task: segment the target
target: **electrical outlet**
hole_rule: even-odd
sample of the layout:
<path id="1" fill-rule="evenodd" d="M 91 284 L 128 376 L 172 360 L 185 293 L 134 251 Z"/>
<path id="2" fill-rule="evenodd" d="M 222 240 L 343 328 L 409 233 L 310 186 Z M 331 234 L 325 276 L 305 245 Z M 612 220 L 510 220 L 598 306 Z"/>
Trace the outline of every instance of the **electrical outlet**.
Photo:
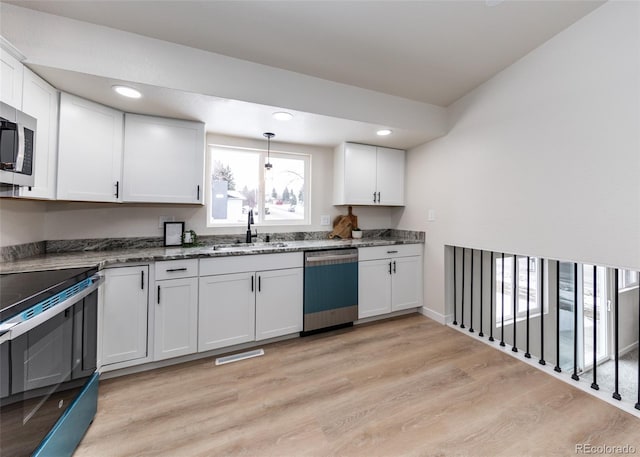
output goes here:
<path id="1" fill-rule="evenodd" d="M 173 222 L 175 221 L 175 217 L 173 216 L 159 216 L 159 219 L 158 228 L 164 228 L 164 223 L 167 222 Z"/>
<path id="2" fill-rule="evenodd" d="M 330 215 L 321 215 L 320 218 L 320 225 L 325 226 L 331 225 L 330 224 Z"/>

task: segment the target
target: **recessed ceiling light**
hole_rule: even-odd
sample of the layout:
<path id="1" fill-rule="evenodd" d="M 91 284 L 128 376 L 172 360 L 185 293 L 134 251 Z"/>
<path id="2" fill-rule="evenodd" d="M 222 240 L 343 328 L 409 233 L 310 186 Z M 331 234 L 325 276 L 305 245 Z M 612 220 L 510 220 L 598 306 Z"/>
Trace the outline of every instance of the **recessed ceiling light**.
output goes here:
<path id="1" fill-rule="evenodd" d="M 293 117 L 294 116 L 290 113 L 286 112 L 276 112 L 272 115 L 274 119 L 282 121 L 287 121 L 292 119 Z"/>
<path id="2" fill-rule="evenodd" d="M 113 86 L 114 91 L 123 96 L 130 98 L 140 98 L 142 95 L 139 91 L 133 88 L 126 86 L 118 85 Z"/>
<path id="3" fill-rule="evenodd" d="M 391 134 L 392 132 L 392 130 L 388 129 L 382 129 L 380 130 L 379 130 L 375 133 L 379 136 L 387 136 Z"/>

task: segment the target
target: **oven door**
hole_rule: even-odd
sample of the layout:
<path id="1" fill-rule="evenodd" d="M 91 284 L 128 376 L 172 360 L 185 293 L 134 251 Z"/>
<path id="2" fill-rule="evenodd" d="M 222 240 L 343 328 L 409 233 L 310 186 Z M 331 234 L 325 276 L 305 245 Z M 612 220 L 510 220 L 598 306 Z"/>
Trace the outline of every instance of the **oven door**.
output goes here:
<path id="1" fill-rule="evenodd" d="M 93 291 L 66 308 L 26 331 L 0 345 L 1 364 L 0 369 L 0 456 L 12 456 L 31 455 L 72 402 L 96 369 L 97 291 Z"/>

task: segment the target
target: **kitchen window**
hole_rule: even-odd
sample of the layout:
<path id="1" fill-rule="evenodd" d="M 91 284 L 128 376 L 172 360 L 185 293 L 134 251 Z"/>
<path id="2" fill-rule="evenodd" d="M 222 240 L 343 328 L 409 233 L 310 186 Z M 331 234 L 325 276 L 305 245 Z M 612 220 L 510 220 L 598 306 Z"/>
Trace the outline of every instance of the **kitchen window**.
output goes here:
<path id="1" fill-rule="evenodd" d="M 252 210 L 254 214 L 254 222 L 259 225 L 305 225 L 310 223 L 310 194 L 309 189 L 310 155 L 270 151 L 269 161 L 272 165 L 271 169 L 266 169 L 267 151 L 220 146 L 211 146 L 208 172 L 210 196 L 208 200 L 208 226 L 242 226 L 247 224 L 248 212 Z"/>

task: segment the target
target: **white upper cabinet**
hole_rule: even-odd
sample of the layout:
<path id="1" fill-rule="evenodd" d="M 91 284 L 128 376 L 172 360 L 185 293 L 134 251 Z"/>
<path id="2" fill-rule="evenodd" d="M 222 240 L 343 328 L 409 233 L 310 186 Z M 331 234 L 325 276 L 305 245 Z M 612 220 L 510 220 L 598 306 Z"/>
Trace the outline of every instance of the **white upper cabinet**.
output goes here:
<path id="1" fill-rule="evenodd" d="M 57 197 L 62 200 L 117 202 L 121 201 L 122 180 L 123 112 L 65 93 L 60 94 L 60 112 Z"/>
<path id="2" fill-rule="evenodd" d="M 139 115 L 125 114 L 123 185 L 123 202 L 194 203 L 202 203 L 204 191 L 203 181 L 204 171 L 205 139 L 204 123 L 186 121 Z"/>
<path id="3" fill-rule="evenodd" d="M 21 109 L 22 103 L 23 64 L 17 59 L 3 48 L 0 48 L 0 101 L 10 105 L 17 109 Z"/>
<path id="4" fill-rule="evenodd" d="M 404 186 L 405 164 L 405 150 L 376 147 L 377 167 L 377 171 L 376 176 L 378 204 L 392 206 L 404 206 Z"/>
<path id="5" fill-rule="evenodd" d="M 56 195 L 57 145 L 58 135 L 58 91 L 53 87 L 25 66 L 24 71 L 22 111 L 37 119 L 37 127 L 35 145 L 35 170 L 34 187 L 21 186 L 18 190 L 18 195 L 22 197 L 45 199 L 54 199 Z"/>
<path id="6" fill-rule="evenodd" d="M 369 205 L 400 206 L 404 205 L 405 150 L 401 150 L 353 143 L 345 143 L 336 148 L 334 158 L 334 205 Z"/>

